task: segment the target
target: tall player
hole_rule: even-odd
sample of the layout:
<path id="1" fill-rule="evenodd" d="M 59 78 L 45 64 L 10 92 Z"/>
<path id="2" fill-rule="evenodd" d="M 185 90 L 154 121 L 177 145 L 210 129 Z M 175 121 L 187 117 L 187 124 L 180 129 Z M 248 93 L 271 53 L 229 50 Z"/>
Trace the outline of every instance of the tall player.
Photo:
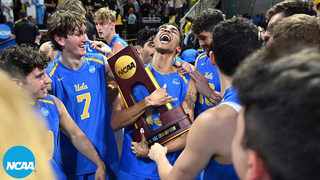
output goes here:
<path id="1" fill-rule="evenodd" d="M 106 85 L 106 77 L 114 78 L 105 57 L 99 53 L 86 54 L 86 44 L 88 40 L 86 33 L 86 19 L 77 13 L 64 11 L 59 10 L 55 12 L 48 21 L 48 35 L 53 44 L 53 49 L 61 51 L 61 57 L 53 61 L 48 67 L 46 72 L 52 80 L 52 84 L 47 88 L 64 103 L 69 113 L 77 124 L 88 137 L 96 148 L 101 158 L 104 162 L 106 166 L 106 170 L 108 179 L 117 179 L 118 158 L 118 154 L 114 136 L 110 126 L 110 116 Z M 71 146 L 70 142 L 65 136 L 61 136 L 61 150 L 63 167 L 66 174 L 70 179 L 81 179 L 83 178 L 94 179 L 94 173 L 95 165 Z"/>
<path id="2" fill-rule="evenodd" d="M 95 179 L 105 179 L 105 166 L 103 162 L 92 144 L 88 138 L 83 132 L 75 123 L 66 110 L 66 109 L 62 102 L 56 97 L 47 94 L 47 86 L 53 81 L 46 75 L 45 70 L 49 57 L 43 53 L 40 53 L 30 48 L 22 46 L 10 46 L 1 51 L 0 56 L 0 68 L 7 71 L 12 76 L 12 80 L 19 89 L 25 90 L 31 97 L 28 102 L 32 108 L 46 119 L 50 129 L 47 131 L 49 149 L 49 158 L 59 180 L 63 180 L 67 179 L 62 170 L 60 159 L 61 159 L 58 146 L 59 138 L 59 129 L 68 137 L 74 147 L 76 148 L 93 163 L 98 167 L 95 171 Z"/>

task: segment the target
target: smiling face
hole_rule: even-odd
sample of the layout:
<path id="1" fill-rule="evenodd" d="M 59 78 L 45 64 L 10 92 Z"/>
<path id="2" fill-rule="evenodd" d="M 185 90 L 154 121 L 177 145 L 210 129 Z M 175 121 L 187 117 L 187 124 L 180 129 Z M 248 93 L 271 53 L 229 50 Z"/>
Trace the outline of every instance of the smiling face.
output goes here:
<path id="1" fill-rule="evenodd" d="M 47 91 L 47 85 L 52 83 L 52 81 L 47 75 L 45 72 L 45 70 L 41 70 L 37 68 L 35 68 L 25 79 L 23 82 L 22 89 L 27 90 L 34 98 L 38 99 L 42 99 L 46 97 Z"/>
<path id="2" fill-rule="evenodd" d="M 176 53 L 180 48 L 179 44 L 180 38 L 180 33 L 179 31 L 175 26 L 166 24 L 168 25 L 164 25 L 159 28 L 159 31 L 156 36 L 154 40 L 155 48 L 158 52 L 163 53 L 167 52 L 170 53 Z"/>
<path id="3" fill-rule="evenodd" d="M 65 50 L 67 50 L 82 57 L 82 56 L 86 55 L 86 43 L 88 42 L 88 38 L 86 34 L 86 28 L 84 25 L 81 30 L 77 29 L 76 29 L 72 35 L 68 35 L 68 38 L 66 39 Z"/>
<path id="4" fill-rule="evenodd" d="M 212 33 L 207 31 L 201 31 L 199 35 L 197 35 L 199 41 L 199 45 L 203 48 L 205 48 L 206 52 L 208 53 L 210 49 L 210 46 L 212 42 L 213 36 L 212 38 Z"/>

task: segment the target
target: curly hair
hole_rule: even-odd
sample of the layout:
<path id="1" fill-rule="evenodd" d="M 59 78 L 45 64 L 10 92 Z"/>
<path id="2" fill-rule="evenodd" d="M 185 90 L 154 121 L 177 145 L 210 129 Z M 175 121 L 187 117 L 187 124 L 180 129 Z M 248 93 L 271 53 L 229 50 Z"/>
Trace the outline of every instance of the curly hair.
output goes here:
<path id="1" fill-rule="evenodd" d="M 37 49 L 32 48 L 34 47 L 27 47 L 27 46 L 23 44 L 20 46 L 16 45 L 10 46 L 7 47 L 0 52 L 0 69 L 1 69 L 8 72 L 12 77 L 22 78 L 23 79 L 27 76 L 36 68 L 43 70 L 47 67 L 48 62 L 50 61 L 50 57 L 44 52 L 38 52 Z"/>
<path id="2" fill-rule="evenodd" d="M 283 12 L 283 17 L 287 17 L 292 15 L 295 14 L 305 14 L 313 16 L 315 16 L 317 15 L 312 2 L 308 1 L 296 0 L 287 0 L 289 1 L 284 1 L 277 4 L 267 11 L 266 15 L 267 19 L 269 19 L 270 20 L 273 15 Z"/>
<path id="3" fill-rule="evenodd" d="M 53 49 L 56 50 L 62 51 L 62 46 L 55 41 L 54 36 L 56 35 L 60 37 L 63 37 L 67 39 L 67 35 L 73 35 L 74 31 L 82 29 L 84 25 L 86 28 L 85 32 L 79 31 L 82 34 L 86 33 L 87 29 L 87 23 L 86 18 L 81 15 L 75 12 L 70 12 L 62 10 L 58 10 L 51 16 L 47 23 L 47 28 L 48 30 L 47 35 L 51 41 L 53 45 Z"/>
<path id="4" fill-rule="evenodd" d="M 63 10 L 67 11 L 76 12 L 82 15 L 85 15 L 86 13 L 86 11 L 82 4 L 82 2 L 78 0 L 63 0 L 62 2 L 58 3 L 56 10 Z"/>
<path id="5" fill-rule="evenodd" d="M 97 22 L 101 20 L 103 21 L 114 22 L 116 21 L 116 11 L 111 10 L 108 8 L 100 8 L 96 13 L 95 11 L 94 18 L 93 16 L 95 22 Z"/>
<path id="6" fill-rule="evenodd" d="M 138 32 L 137 39 L 137 45 L 140 45 L 142 48 L 146 42 L 147 42 L 150 37 L 155 37 L 158 31 L 156 30 L 158 29 L 147 27 L 149 26 L 146 26 Z"/>
<path id="7" fill-rule="evenodd" d="M 258 31 L 256 26 L 247 19 L 242 19 L 232 18 L 234 19 L 227 20 L 220 23 L 214 28 L 213 32 L 214 36 L 213 37 L 213 41 L 211 47 L 216 60 L 217 66 L 221 71 L 224 74 L 230 77 L 232 76 L 236 69 L 246 56 L 259 49 Z"/>
<path id="8" fill-rule="evenodd" d="M 196 34 L 197 35 L 201 33 L 203 31 L 212 32 L 213 28 L 222 21 L 224 20 L 222 13 L 220 10 L 209 8 L 203 12 L 197 17 L 193 20 L 193 23 L 191 27 L 192 32 Z"/>

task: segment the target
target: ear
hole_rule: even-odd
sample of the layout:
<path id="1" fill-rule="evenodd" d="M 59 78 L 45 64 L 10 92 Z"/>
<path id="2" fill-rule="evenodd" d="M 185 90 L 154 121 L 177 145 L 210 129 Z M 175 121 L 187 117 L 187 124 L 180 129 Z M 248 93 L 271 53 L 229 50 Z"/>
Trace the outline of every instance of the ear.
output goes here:
<path id="1" fill-rule="evenodd" d="M 259 157 L 257 153 L 252 150 L 249 150 L 248 155 L 247 169 L 244 180 L 245 179 L 248 180 L 265 179 L 269 179 L 270 177 L 268 172 L 264 164 L 263 160 Z"/>
<path id="2" fill-rule="evenodd" d="M 212 51 L 210 51 L 209 54 L 211 64 L 214 66 L 216 65 L 215 57 Z"/>
<path id="3" fill-rule="evenodd" d="M 176 53 L 180 53 L 181 51 L 181 47 L 179 45 L 176 49 Z"/>
<path id="4" fill-rule="evenodd" d="M 12 81 L 15 86 L 16 84 L 16 87 L 20 90 L 24 89 L 22 87 L 24 83 L 23 84 L 22 80 L 15 78 L 14 78 L 10 81 Z"/>
<path id="5" fill-rule="evenodd" d="M 54 35 L 54 39 L 59 45 L 64 46 L 65 46 L 65 38 L 63 37 L 59 37 L 58 35 Z"/>
<path id="6" fill-rule="evenodd" d="M 142 47 L 139 45 L 138 44 L 136 48 L 138 53 L 141 57 L 142 51 Z"/>

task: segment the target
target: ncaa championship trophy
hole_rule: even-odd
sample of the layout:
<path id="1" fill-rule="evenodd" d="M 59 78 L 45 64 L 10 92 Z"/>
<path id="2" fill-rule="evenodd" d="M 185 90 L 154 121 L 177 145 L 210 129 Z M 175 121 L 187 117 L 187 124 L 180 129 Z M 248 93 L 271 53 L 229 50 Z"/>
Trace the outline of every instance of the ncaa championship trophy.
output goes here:
<path id="1" fill-rule="evenodd" d="M 107 60 L 112 71 L 119 86 L 119 91 L 125 104 L 127 108 L 135 104 L 135 101 L 132 94 L 132 90 L 135 85 L 139 84 L 143 84 L 147 89 L 150 94 L 160 87 L 154 77 L 149 68 L 145 68 L 145 66 L 131 44 Z M 190 119 L 188 114 L 186 114 L 181 105 L 172 108 L 171 104 L 167 102 L 167 104 L 157 107 L 160 113 L 160 118 L 162 122 L 162 127 L 156 130 L 153 129 L 151 125 L 147 123 L 145 119 L 141 117 L 134 123 L 135 129 L 130 135 L 135 142 L 140 142 L 141 140 L 140 128 L 144 128 L 145 136 L 149 146 L 153 145 L 156 142 L 163 144 L 184 133 L 188 131 L 191 126 L 192 122 Z"/>

